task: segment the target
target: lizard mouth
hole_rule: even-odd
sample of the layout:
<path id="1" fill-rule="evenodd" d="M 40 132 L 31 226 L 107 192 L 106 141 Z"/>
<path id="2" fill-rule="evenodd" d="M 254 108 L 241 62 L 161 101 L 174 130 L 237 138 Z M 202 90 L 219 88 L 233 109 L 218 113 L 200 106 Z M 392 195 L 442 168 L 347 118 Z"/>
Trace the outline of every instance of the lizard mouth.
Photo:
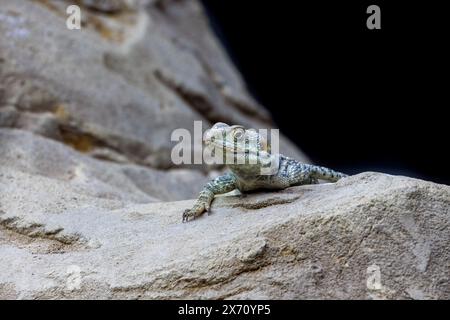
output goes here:
<path id="1" fill-rule="evenodd" d="M 226 133 L 214 131 L 215 130 L 207 130 L 204 135 L 203 140 L 205 146 L 214 149 L 227 152 L 242 152 L 238 146 L 230 143 L 231 142 L 226 141 L 225 138 Z M 223 137 L 223 139 L 218 139 L 219 136 Z"/>
<path id="2" fill-rule="evenodd" d="M 205 146 L 211 149 L 215 152 L 219 151 L 228 154 L 236 154 L 240 155 L 247 154 L 254 154 L 258 153 L 258 147 L 251 142 L 246 139 L 242 139 L 238 141 L 231 141 L 227 139 L 227 132 L 213 130 L 209 130 L 205 132 L 203 139 Z"/>
<path id="3" fill-rule="evenodd" d="M 210 142 L 208 143 L 205 142 L 206 147 L 209 148 L 215 155 L 217 152 L 221 152 L 224 154 L 237 156 L 242 157 L 251 156 L 255 156 L 259 157 L 261 155 L 261 151 L 257 149 L 249 148 L 243 148 L 238 145 L 238 146 L 232 144 L 228 142 L 223 143 L 223 142 L 208 141 Z"/>
<path id="4" fill-rule="evenodd" d="M 205 145 L 210 148 L 212 149 L 216 149 L 222 151 L 224 151 L 228 153 L 245 153 L 245 150 L 237 146 L 233 145 L 229 143 L 218 143 L 214 141 L 208 140 L 210 141 L 205 141 Z"/>

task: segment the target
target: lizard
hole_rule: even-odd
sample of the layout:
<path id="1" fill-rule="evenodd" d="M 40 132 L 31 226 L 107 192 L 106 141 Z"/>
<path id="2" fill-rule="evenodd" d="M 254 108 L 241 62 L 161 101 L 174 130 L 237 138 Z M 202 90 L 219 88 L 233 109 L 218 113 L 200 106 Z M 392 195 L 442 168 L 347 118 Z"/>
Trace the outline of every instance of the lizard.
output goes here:
<path id="1" fill-rule="evenodd" d="M 247 129 L 240 125 L 228 125 L 219 121 L 204 133 L 203 140 L 206 148 L 212 151 L 212 154 L 218 153 L 224 159 L 226 158 L 225 164 L 230 171 L 207 183 L 201 191 L 192 208 L 184 210 L 181 221 L 187 222 L 196 218 L 209 211 L 215 195 L 227 193 L 237 189 L 242 193 L 260 189 L 280 190 L 292 186 L 319 183 L 319 179 L 335 182 L 348 175 L 325 167 L 304 163 L 280 154 L 271 154 L 266 139 L 255 130 Z"/>

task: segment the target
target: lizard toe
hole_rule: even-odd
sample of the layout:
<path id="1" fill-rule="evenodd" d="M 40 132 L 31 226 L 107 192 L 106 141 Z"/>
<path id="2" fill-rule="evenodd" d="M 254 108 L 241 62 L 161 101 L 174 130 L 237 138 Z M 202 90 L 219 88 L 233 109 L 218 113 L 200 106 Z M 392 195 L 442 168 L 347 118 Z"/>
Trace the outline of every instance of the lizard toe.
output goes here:
<path id="1" fill-rule="evenodd" d="M 194 218 L 194 216 L 191 210 L 187 209 L 183 212 L 182 219 L 183 224 L 184 222 L 188 222 L 190 218 Z"/>

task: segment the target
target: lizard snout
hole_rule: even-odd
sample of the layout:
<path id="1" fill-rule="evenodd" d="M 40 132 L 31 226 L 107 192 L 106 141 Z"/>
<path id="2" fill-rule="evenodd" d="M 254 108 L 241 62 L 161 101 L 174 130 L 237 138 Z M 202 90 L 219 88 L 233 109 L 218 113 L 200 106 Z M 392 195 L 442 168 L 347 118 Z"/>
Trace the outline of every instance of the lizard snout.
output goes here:
<path id="1" fill-rule="evenodd" d="M 206 144 L 212 143 L 211 142 L 213 135 L 211 131 L 212 130 L 206 130 L 203 136 L 203 142 Z"/>

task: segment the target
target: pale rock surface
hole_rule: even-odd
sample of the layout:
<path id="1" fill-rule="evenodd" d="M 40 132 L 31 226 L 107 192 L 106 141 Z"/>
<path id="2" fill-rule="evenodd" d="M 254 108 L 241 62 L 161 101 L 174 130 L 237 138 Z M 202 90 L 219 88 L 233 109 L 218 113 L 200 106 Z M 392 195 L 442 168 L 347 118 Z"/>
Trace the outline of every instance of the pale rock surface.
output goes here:
<path id="1" fill-rule="evenodd" d="M 38 204 L 31 189 L 28 197 L 16 195 L 21 204 L 11 200 L 22 177 L 20 173 L 8 178 L 2 173 L 0 202 L 2 206 L 0 217 L 0 298 L 30 298 L 153 299 L 157 298 L 244 299 L 329 299 L 449 299 L 450 248 L 450 187 L 414 179 L 374 173 L 365 173 L 343 179 L 337 183 L 294 187 L 278 192 L 268 192 L 215 198 L 212 214 L 189 223 L 181 223 L 181 211 L 193 204 L 192 200 L 176 202 L 140 204 L 84 195 L 71 199 Z M 43 178 L 39 185 L 46 189 L 65 188 L 64 184 L 51 183 Z M 77 190 L 63 190 L 68 198 Z M 34 203 L 36 207 L 32 214 L 26 211 Z"/>
<path id="2" fill-rule="evenodd" d="M 200 4 L 195 0 L 177 1 L 165 0 L 157 1 L 127 0 L 81 1 L 82 30 L 69 30 L 66 26 L 66 7 L 72 2 L 57 0 L 32 0 L 28 1 L 0 0 L 0 115 L 0 126 L 24 129 L 65 143 L 82 152 L 96 156 L 99 148 L 103 156 L 109 156 L 105 149 L 121 155 L 121 159 L 133 163 L 164 169 L 174 166 L 170 158 L 170 152 L 175 143 L 170 140 L 173 129 L 182 128 L 192 130 L 194 120 L 203 120 L 205 129 L 215 122 L 220 121 L 256 128 L 269 128 L 273 126 L 268 112 L 250 97 L 240 76 L 224 53 L 210 29 Z M 308 159 L 282 136 L 281 151 L 303 161 Z M 118 156 L 110 156 L 111 160 L 117 160 Z"/>
<path id="3" fill-rule="evenodd" d="M 68 190 L 75 187 L 87 194 L 124 201 L 147 202 L 188 199 L 196 196 L 206 181 L 220 173 L 205 165 L 174 165 L 171 159 L 172 148 L 179 141 L 170 141 L 173 129 L 184 128 L 192 132 L 194 120 L 203 120 L 203 130 L 218 120 L 259 128 L 267 128 L 272 126 L 268 112 L 250 97 L 240 76 L 234 68 L 211 31 L 201 5 L 196 0 L 179 1 L 123 0 L 79 1 L 83 21 L 81 30 L 69 30 L 66 26 L 66 8 L 73 2 L 58 0 L 32 0 L 28 1 L 0 0 L 0 156 L 3 171 L 16 178 L 30 180 L 29 188 L 45 192 L 39 185 L 44 178 L 55 179 Z M 307 161 L 306 157 L 286 139 L 282 137 L 280 150 L 296 158 Z M 42 194 L 42 202 L 51 200 Z M 28 192 L 25 187 L 15 193 Z"/>
<path id="4" fill-rule="evenodd" d="M 218 197 L 213 204 L 213 213 L 188 224 L 181 224 L 181 215 L 208 180 L 220 173 L 219 169 L 200 166 L 175 167 L 170 159 L 172 131 L 177 128 L 192 129 L 194 120 L 202 120 L 205 128 L 217 121 L 257 128 L 273 127 L 269 113 L 249 95 L 242 80 L 213 35 L 198 0 L 78 0 L 82 10 L 82 30 L 67 30 L 65 9 L 72 1 L 52 0 L 0 0 L 0 298 L 13 299 L 61 298 L 120 299 L 187 298 L 269 298 L 450 299 L 449 231 L 450 187 L 413 179 L 366 172 L 335 183 L 297 187 L 277 192 L 257 193 L 245 196 Z M 280 152 L 307 163 L 307 158 L 282 136 Z"/>

